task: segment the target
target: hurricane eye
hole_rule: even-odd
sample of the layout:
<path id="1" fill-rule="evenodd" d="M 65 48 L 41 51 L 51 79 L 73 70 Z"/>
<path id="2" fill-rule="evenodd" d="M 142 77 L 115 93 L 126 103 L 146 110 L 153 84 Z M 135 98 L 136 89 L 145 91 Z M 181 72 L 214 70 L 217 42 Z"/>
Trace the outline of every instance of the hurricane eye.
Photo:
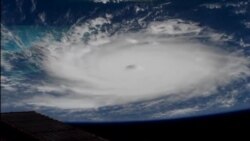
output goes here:
<path id="1" fill-rule="evenodd" d="M 128 65 L 124 68 L 127 70 L 133 70 L 137 68 L 138 67 L 134 64 L 129 64 L 131 65 Z"/>

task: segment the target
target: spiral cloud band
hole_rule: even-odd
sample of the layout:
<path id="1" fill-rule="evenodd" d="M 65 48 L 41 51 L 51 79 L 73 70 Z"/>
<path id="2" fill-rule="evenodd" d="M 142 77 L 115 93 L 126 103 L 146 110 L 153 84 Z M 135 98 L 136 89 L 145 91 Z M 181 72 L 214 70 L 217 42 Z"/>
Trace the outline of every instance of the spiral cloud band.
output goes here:
<path id="1" fill-rule="evenodd" d="M 200 31 L 201 29 L 193 25 L 180 24 L 181 30 L 175 31 L 173 27 L 170 23 L 176 26 L 176 22 L 167 22 L 164 26 L 158 25 L 153 28 L 149 27 L 147 31 L 135 33 L 129 33 L 121 35 L 116 35 L 109 37 L 101 35 L 98 39 L 88 43 L 60 44 L 51 44 L 54 48 L 50 47 L 46 53 L 46 58 L 43 63 L 45 69 L 50 76 L 57 79 L 52 84 L 45 86 L 41 86 L 37 89 L 41 91 L 54 91 L 67 92 L 60 97 L 51 95 L 36 96 L 28 100 L 29 104 L 55 107 L 64 109 L 81 108 L 81 109 L 123 104 L 153 99 L 168 96 L 172 96 L 175 100 L 210 95 L 214 93 L 218 87 L 222 87 L 237 79 L 250 75 L 249 70 L 249 60 L 241 55 L 233 54 L 199 42 L 186 37 L 171 37 L 166 35 L 186 34 Z M 154 33 L 159 31 L 159 35 Z M 153 29 L 153 32 L 148 32 Z"/>

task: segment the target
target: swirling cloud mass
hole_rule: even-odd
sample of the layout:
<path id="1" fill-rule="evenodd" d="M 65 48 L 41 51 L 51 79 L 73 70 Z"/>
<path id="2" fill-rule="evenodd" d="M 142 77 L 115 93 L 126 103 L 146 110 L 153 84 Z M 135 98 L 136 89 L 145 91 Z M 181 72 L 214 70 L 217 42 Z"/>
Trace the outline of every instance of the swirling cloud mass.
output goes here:
<path id="1" fill-rule="evenodd" d="M 50 43 L 44 52 L 43 66 L 49 75 L 54 79 L 53 83 L 37 87 L 40 91 L 65 93 L 58 96 L 48 95 L 39 95 L 27 100 L 26 102 L 33 105 L 54 107 L 64 109 L 85 109 L 124 104 L 134 102 L 154 99 L 167 96 L 174 96 L 175 100 L 212 95 L 218 87 L 222 87 L 236 80 L 250 75 L 249 66 L 249 60 L 241 55 L 227 52 L 219 49 L 212 45 L 202 43 L 192 39 L 195 34 L 199 34 L 202 30 L 202 28 L 193 23 L 184 22 L 180 20 L 169 20 L 169 21 L 153 23 L 145 30 L 135 33 L 129 33 L 110 36 L 102 32 L 99 33 L 92 39 L 86 43 L 82 42 L 77 35 L 84 35 L 89 26 L 83 25 L 74 27 L 65 41 Z M 109 22 L 109 20 L 102 18 L 98 18 L 89 22 L 92 28 Z M 212 37 L 215 33 L 210 33 Z"/>
<path id="2" fill-rule="evenodd" d="M 2 12 L 1 35 L 1 106 L 2 112 L 34 110 L 59 120 L 68 121 L 79 121 L 84 122 L 95 121 L 130 121 L 164 119 L 212 114 L 249 108 L 250 98 L 250 34 L 249 3 L 243 0 L 235 1 L 234 0 L 213 2 L 203 1 L 191 1 L 184 3 L 178 0 L 155 1 L 151 0 L 72 0 L 3 0 Z"/>

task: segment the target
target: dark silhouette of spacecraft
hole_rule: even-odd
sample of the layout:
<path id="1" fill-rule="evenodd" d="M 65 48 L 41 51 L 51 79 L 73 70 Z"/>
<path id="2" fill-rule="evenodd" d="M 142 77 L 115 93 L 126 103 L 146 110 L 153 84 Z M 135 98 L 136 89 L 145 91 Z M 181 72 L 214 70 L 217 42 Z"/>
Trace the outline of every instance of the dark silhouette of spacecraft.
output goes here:
<path id="1" fill-rule="evenodd" d="M 35 112 L 15 112 L 11 113 L 1 113 L 1 141 L 108 141 L 95 135 L 69 125 L 50 118 Z"/>

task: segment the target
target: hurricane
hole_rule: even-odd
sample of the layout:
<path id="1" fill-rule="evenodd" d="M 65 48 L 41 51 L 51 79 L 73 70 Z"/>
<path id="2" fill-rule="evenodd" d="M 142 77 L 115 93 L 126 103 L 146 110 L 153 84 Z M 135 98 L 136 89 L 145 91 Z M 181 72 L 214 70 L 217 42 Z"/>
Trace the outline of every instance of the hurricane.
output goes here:
<path id="1" fill-rule="evenodd" d="M 35 110 L 60 120 L 69 121 L 99 122 L 112 121 L 129 121 L 163 119 L 167 119 L 217 113 L 239 109 L 249 108 L 250 96 L 250 47 L 248 17 L 249 2 L 231 2 L 222 3 L 196 2 L 184 4 L 179 8 L 179 1 L 84 1 L 79 0 L 71 1 L 52 1 L 20 0 L 8 2 L 5 0 L 2 7 L 1 40 L 1 98 L 1 111 Z M 215 14 L 223 11 L 222 17 L 230 18 L 233 12 L 237 23 L 225 20 L 219 21 L 213 18 Z M 214 22 L 207 21 L 203 16 L 206 12 L 210 13 L 207 18 Z M 14 7 L 17 10 L 11 11 Z"/>

